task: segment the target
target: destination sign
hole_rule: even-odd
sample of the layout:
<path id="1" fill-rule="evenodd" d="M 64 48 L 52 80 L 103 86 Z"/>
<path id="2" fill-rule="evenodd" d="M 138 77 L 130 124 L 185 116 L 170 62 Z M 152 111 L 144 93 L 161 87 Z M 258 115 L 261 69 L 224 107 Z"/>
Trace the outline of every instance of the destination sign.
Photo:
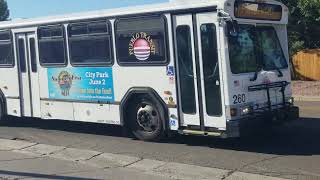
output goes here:
<path id="1" fill-rule="evenodd" d="M 262 3 L 252 2 L 243 1 L 237 2 L 236 0 L 235 5 L 235 17 L 239 18 L 252 19 L 267 20 L 276 21 L 280 21 L 282 17 L 282 7 L 279 5 Z"/>

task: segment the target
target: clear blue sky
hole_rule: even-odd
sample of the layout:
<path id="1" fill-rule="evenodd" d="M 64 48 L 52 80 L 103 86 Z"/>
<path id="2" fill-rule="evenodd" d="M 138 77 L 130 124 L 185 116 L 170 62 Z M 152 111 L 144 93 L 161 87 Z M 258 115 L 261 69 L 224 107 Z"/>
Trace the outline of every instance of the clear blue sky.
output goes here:
<path id="1" fill-rule="evenodd" d="M 27 18 L 43 16 L 62 14 L 92 10 L 106 9 L 110 8 L 130 6 L 164 2 L 169 0 L 7 0 L 10 11 L 10 19 L 19 18 Z"/>

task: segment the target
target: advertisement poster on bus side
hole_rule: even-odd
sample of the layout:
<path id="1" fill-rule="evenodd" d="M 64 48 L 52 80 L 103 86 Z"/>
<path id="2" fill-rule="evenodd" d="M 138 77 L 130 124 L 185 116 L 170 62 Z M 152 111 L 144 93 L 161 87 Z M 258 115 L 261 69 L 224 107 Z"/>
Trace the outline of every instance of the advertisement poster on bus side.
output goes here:
<path id="1" fill-rule="evenodd" d="M 89 101 L 110 102 L 114 102 L 114 94 L 113 79 L 112 68 L 49 68 L 47 73 L 48 75 L 48 82 L 49 98 L 51 99 L 72 100 Z"/>

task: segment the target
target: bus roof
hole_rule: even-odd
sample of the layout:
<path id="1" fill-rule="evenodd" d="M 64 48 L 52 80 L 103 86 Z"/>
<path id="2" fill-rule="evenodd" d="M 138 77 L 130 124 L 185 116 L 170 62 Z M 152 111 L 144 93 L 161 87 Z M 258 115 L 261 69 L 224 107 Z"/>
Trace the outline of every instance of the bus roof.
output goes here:
<path id="1" fill-rule="evenodd" d="M 43 24 L 51 24 L 60 23 L 85 19 L 93 19 L 106 17 L 110 17 L 127 16 L 135 14 L 163 12 L 178 11 L 189 9 L 190 10 L 194 9 L 212 7 L 219 8 L 223 8 L 223 3 L 224 5 L 225 0 L 199 0 L 195 1 L 187 0 L 175 0 L 170 2 L 147 5 L 133 6 L 122 8 L 118 8 L 101 10 L 93 11 L 78 13 L 67 14 L 63 15 L 51 16 L 35 18 L 23 19 L 17 19 L 9 21 L 5 21 L 0 23 L 0 29 L 5 29 L 35 26 Z"/>
<path id="2" fill-rule="evenodd" d="M 0 22 L 0 29 L 10 29 L 17 28 L 30 27 L 49 24 L 54 24 L 77 21 L 87 19 L 87 20 L 101 18 L 113 18 L 121 16 L 127 16 L 139 14 L 150 13 L 174 12 L 185 11 L 191 11 L 194 9 L 210 8 L 221 9 L 229 9 L 224 6 L 228 4 L 234 3 L 235 0 L 170 0 L 170 2 L 162 3 L 147 5 L 133 6 L 122 8 L 107 9 L 94 11 L 67 14 L 63 15 L 51 16 L 34 18 L 24 19 L 17 19 L 9 21 Z M 284 5 L 277 1 L 273 0 L 264 0 L 264 2 L 270 3 L 281 4 L 284 8 Z M 249 1 L 258 1 L 256 0 L 246 0 Z M 286 16 L 285 20 L 288 18 Z"/>

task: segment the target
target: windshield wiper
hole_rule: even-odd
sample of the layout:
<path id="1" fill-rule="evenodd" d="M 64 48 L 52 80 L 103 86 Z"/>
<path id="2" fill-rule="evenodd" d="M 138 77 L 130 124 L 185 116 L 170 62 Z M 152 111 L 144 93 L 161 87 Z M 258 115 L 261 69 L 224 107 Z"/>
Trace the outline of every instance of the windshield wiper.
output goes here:
<path id="1" fill-rule="evenodd" d="M 254 77 L 249 80 L 251 81 L 256 81 L 258 77 L 258 74 L 262 68 L 261 64 L 259 63 L 257 66 L 256 70 L 255 71 Z"/>
<path id="2" fill-rule="evenodd" d="M 279 69 L 281 68 L 275 67 L 279 74 L 278 73 L 278 77 L 283 77 L 283 74 L 281 70 Z"/>
<path id="3" fill-rule="evenodd" d="M 274 61 L 272 61 L 273 66 L 275 69 L 276 70 L 277 70 L 279 74 L 278 73 L 278 77 L 283 77 L 284 76 L 282 72 L 279 67 L 278 68 Z"/>
<path id="4" fill-rule="evenodd" d="M 258 65 L 253 78 L 250 79 L 250 81 L 256 81 L 257 80 L 259 71 L 263 68 L 261 65 Z M 275 70 L 277 70 L 279 74 L 278 73 L 278 77 L 283 77 L 284 76 L 282 71 L 278 67 L 274 65 Z"/>

